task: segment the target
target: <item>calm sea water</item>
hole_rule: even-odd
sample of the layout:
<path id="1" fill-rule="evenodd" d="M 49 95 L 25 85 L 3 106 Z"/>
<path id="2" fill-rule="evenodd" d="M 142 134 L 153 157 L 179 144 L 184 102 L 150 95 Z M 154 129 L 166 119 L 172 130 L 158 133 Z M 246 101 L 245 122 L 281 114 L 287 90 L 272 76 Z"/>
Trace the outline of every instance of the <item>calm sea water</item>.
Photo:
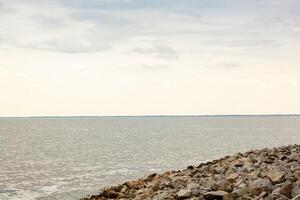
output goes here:
<path id="1" fill-rule="evenodd" d="M 0 200 L 59 199 L 77 199 L 88 194 L 97 193 L 101 187 L 113 184 L 121 183 L 127 180 L 145 176 L 146 174 L 174 169 L 182 169 L 191 164 L 198 164 L 204 161 L 217 158 L 225 155 L 254 148 L 261 148 L 296 143 L 300 143 L 300 116 L 217 116 L 203 117 L 109 117 L 87 118 L 0 118 Z"/>

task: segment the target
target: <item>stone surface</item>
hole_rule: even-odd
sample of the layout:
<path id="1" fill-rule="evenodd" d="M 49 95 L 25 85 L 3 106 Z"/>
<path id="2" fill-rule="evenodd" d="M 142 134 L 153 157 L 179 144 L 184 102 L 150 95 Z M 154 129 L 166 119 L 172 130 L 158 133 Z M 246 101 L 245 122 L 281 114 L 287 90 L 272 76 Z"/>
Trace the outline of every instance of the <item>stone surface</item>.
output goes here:
<path id="1" fill-rule="evenodd" d="M 267 173 L 267 177 L 273 182 L 271 183 L 275 183 L 275 184 L 283 182 L 285 179 L 285 173 L 277 170 L 271 170 Z"/>
<path id="2" fill-rule="evenodd" d="M 189 189 L 183 189 L 179 191 L 177 195 L 178 197 L 178 198 L 182 199 L 191 197 L 192 195 L 192 191 Z"/>
<path id="3" fill-rule="evenodd" d="M 291 200 L 300 200 L 300 195 L 296 195 L 298 196 L 296 196 Z"/>
<path id="4" fill-rule="evenodd" d="M 116 186 L 104 188 L 100 194 L 81 199 L 84 200 L 107 200 L 116 199 L 125 200 L 129 199 L 140 200 L 176 200 L 180 199 L 201 200 L 217 199 L 230 200 L 300 200 L 300 145 L 290 145 L 271 149 L 251 150 L 245 153 L 239 153 L 195 166 L 190 166 L 183 170 L 175 171 L 168 171 L 162 174 L 152 174 L 144 178 L 133 181 L 129 181 L 123 184 Z"/>
<path id="5" fill-rule="evenodd" d="M 204 199 L 209 200 L 228 200 L 232 199 L 230 194 L 224 191 L 210 191 L 212 192 L 208 192 L 203 195 Z"/>
<path id="6" fill-rule="evenodd" d="M 299 182 L 294 183 L 293 188 L 291 192 L 291 194 L 292 198 L 297 197 L 295 196 L 300 195 L 300 180 L 297 181 Z"/>
<path id="7" fill-rule="evenodd" d="M 283 183 L 279 191 L 279 193 L 287 197 L 291 198 L 291 192 L 293 188 L 293 186 L 292 182 L 288 181 L 287 181 Z"/>

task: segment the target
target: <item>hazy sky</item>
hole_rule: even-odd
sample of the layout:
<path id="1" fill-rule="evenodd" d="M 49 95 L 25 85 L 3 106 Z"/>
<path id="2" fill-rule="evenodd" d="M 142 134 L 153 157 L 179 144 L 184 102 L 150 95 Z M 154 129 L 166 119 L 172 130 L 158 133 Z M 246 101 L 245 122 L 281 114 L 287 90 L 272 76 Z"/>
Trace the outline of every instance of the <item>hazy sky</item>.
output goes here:
<path id="1" fill-rule="evenodd" d="M 136 115 L 179 114 L 260 114 L 283 113 L 300 113 L 300 0 L 294 0 L 108 0 L 0 0 L 0 116 L 75 115 Z"/>

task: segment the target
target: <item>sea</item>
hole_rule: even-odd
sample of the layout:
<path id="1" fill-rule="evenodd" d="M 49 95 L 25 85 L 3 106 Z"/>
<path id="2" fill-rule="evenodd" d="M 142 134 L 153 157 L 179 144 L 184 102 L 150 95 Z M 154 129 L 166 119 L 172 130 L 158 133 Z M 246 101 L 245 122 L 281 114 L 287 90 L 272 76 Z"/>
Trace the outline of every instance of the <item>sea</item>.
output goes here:
<path id="1" fill-rule="evenodd" d="M 102 187 L 120 184 L 126 181 L 144 177 L 153 173 L 160 173 L 165 171 L 185 169 L 188 165 L 198 165 L 203 162 L 238 152 L 242 152 L 252 149 L 258 149 L 300 143 L 300 116 L 294 115 L 285 116 L 147 116 L 125 117 L 48 117 L 16 118 L 0 118 L 0 200 L 54 200 L 58 199 L 69 200 L 79 199 L 91 194 L 97 194 Z"/>

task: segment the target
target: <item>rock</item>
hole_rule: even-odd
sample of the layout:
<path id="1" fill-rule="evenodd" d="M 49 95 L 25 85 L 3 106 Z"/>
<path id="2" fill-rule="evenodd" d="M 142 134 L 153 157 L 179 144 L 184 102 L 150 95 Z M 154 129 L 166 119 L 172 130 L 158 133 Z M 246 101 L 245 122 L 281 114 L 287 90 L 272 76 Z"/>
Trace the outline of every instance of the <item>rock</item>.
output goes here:
<path id="1" fill-rule="evenodd" d="M 180 190 L 177 194 L 178 198 L 183 199 L 188 198 L 192 196 L 192 191 L 189 189 L 184 189 Z"/>
<path id="2" fill-rule="evenodd" d="M 245 164 L 241 161 L 239 160 L 235 162 L 234 165 L 236 167 L 241 167 Z"/>
<path id="3" fill-rule="evenodd" d="M 143 180 L 147 181 L 151 181 L 156 177 L 158 176 L 156 175 L 158 174 L 154 173 L 149 175 Z"/>
<path id="4" fill-rule="evenodd" d="M 232 193 L 233 194 L 235 195 L 233 196 L 240 197 L 245 196 L 250 193 L 250 188 L 246 187 L 241 187 L 243 188 L 234 189 Z"/>
<path id="5" fill-rule="evenodd" d="M 218 188 L 220 190 L 222 190 L 228 192 L 232 192 L 234 188 L 234 186 L 231 181 L 225 180 L 224 179 L 217 182 Z"/>
<path id="6" fill-rule="evenodd" d="M 164 200 L 169 198 L 170 192 L 169 191 L 165 191 L 156 195 L 151 199 L 155 200 Z"/>
<path id="7" fill-rule="evenodd" d="M 291 182 L 296 182 L 298 178 L 297 178 L 292 174 L 288 173 L 290 174 L 285 175 L 286 180 L 290 181 Z"/>
<path id="8" fill-rule="evenodd" d="M 234 183 L 234 187 L 239 187 L 240 188 L 245 186 L 244 181 L 243 179 L 240 180 Z"/>
<path id="9" fill-rule="evenodd" d="M 268 193 L 266 192 L 261 192 L 261 194 L 255 199 L 262 199 L 268 196 Z"/>
<path id="10" fill-rule="evenodd" d="M 241 153 L 204 163 L 196 167 L 192 166 L 187 167 L 187 169 L 179 171 L 168 171 L 162 174 L 151 174 L 145 178 L 134 181 L 129 181 L 120 185 L 102 189 L 102 192 L 98 195 L 93 195 L 87 198 L 81 200 L 110 200 L 114 199 L 125 200 L 131 199 L 136 200 L 178 200 L 182 199 L 187 200 L 216 200 L 220 199 L 227 200 L 292 200 L 300 200 L 300 145 L 291 145 L 270 149 L 254 150 L 241 154 Z"/>
<path id="11" fill-rule="evenodd" d="M 272 194 L 269 196 L 271 199 L 282 200 L 289 200 L 291 199 L 287 197 L 278 193 L 276 194 Z"/>
<path id="12" fill-rule="evenodd" d="M 135 181 L 129 181 L 125 183 L 128 188 L 139 189 L 144 188 L 145 186 L 145 184 L 143 180 L 137 180 Z"/>
<path id="13" fill-rule="evenodd" d="M 103 191 L 102 195 L 107 198 L 114 199 L 115 199 L 119 196 L 118 193 L 112 190 L 106 190 L 104 191 Z"/>
<path id="14" fill-rule="evenodd" d="M 122 193 L 126 193 L 126 192 L 128 189 L 127 185 L 126 187 L 125 185 L 121 190 L 120 192 Z"/>
<path id="15" fill-rule="evenodd" d="M 293 174 L 293 175 L 296 179 L 300 179 L 300 171 L 295 171 Z"/>
<path id="16" fill-rule="evenodd" d="M 169 183 L 172 188 L 179 189 L 183 188 L 186 182 L 186 180 L 185 180 L 181 177 L 174 177 L 173 180 L 169 181 L 171 182 Z"/>
<path id="17" fill-rule="evenodd" d="M 198 196 L 201 191 L 200 189 L 201 189 L 199 184 L 194 183 L 191 183 L 187 184 L 187 189 L 188 189 L 192 192 L 192 196 Z"/>
<path id="18" fill-rule="evenodd" d="M 291 192 L 293 188 L 293 186 L 291 182 L 289 181 L 287 181 L 283 183 L 279 191 L 279 193 L 287 197 L 291 198 Z"/>
<path id="19" fill-rule="evenodd" d="M 279 187 L 275 189 L 272 191 L 272 194 L 277 195 L 275 194 L 280 194 L 280 192 L 281 188 Z"/>
<path id="20" fill-rule="evenodd" d="M 231 180 L 236 180 L 238 178 L 239 174 L 237 173 L 232 173 L 226 177 L 228 178 L 226 179 Z"/>
<path id="21" fill-rule="evenodd" d="M 219 189 L 219 185 L 216 183 L 215 183 L 210 186 L 210 190 L 217 191 Z"/>
<path id="22" fill-rule="evenodd" d="M 285 174 L 287 173 L 275 170 L 271 170 L 267 173 L 267 177 L 271 180 L 271 182 L 275 184 L 284 182 L 285 180 Z"/>
<path id="23" fill-rule="evenodd" d="M 271 187 L 272 185 L 268 179 L 258 178 L 260 179 L 255 180 L 248 185 L 251 187 Z"/>
<path id="24" fill-rule="evenodd" d="M 295 196 L 292 200 L 300 200 L 300 193 L 299 195 Z"/>
<path id="25" fill-rule="evenodd" d="M 293 188 L 291 192 L 291 197 L 293 198 L 297 196 L 298 195 L 300 195 L 300 181 L 299 181 L 295 183 L 294 182 Z"/>
<path id="26" fill-rule="evenodd" d="M 211 178 L 208 178 L 205 180 L 203 186 L 204 184 L 204 187 L 212 188 L 216 187 L 216 180 L 215 182 L 214 178 L 210 177 Z"/>
<path id="27" fill-rule="evenodd" d="M 231 200 L 233 199 L 231 195 L 231 194 L 228 193 L 224 191 L 211 191 L 213 192 L 208 192 L 203 195 L 203 197 L 207 200 Z"/>
<path id="28" fill-rule="evenodd" d="M 192 166 L 188 166 L 187 169 L 189 170 L 193 170 L 195 168 Z"/>
<path id="29" fill-rule="evenodd" d="M 294 165 L 296 166 L 292 166 L 291 169 L 292 172 L 300 171 L 300 166 L 298 165 Z"/>
<path id="30" fill-rule="evenodd" d="M 293 152 L 292 155 L 291 153 L 289 157 L 287 157 L 291 160 L 289 161 L 295 161 L 300 160 L 300 154 L 298 153 Z"/>
<path id="31" fill-rule="evenodd" d="M 236 198 L 238 200 L 253 200 L 255 199 L 248 196 L 245 196 Z"/>
<path id="32" fill-rule="evenodd" d="M 267 179 L 259 178 L 259 179 L 252 181 L 254 182 L 249 183 L 249 194 L 257 196 L 261 194 L 262 192 L 266 192 L 270 193 L 272 191 L 272 187 L 273 187 L 269 180 Z"/>

